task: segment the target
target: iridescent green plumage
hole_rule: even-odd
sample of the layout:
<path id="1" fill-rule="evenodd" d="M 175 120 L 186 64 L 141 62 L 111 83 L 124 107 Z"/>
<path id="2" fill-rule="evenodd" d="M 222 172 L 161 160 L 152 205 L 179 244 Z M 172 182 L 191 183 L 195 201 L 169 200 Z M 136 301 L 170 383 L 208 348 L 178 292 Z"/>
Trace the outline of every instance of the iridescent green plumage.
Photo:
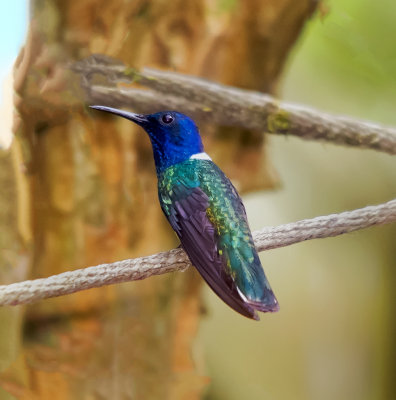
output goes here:
<path id="1" fill-rule="evenodd" d="M 210 279 L 202 272 L 203 264 L 213 262 L 213 258 L 217 256 L 218 266 L 224 272 L 221 278 L 225 279 L 233 295 L 239 295 L 241 300 L 262 311 L 273 311 L 277 304 L 271 289 L 265 276 L 255 248 L 247 220 L 245 209 L 241 200 L 233 185 L 218 167 L 212 161 L 191 159 L 167 168 L 159 177 L 158 184 L 160 203 L 165 214 L 178 235 L 191 260 L 198 268 L 206 280 Z M 193 221 L 190 228 L 191 240 L 185 239 L 183 229 L 187 230 L 186 225 L 181 228 L 179 220 L 189 218 Z M 190 216 L 197 208 L 197 204 L 201 204 L 207 218 Z M 201 237 L 205 235 L 205 225 L 210 229 L 210 224 L 214 229 L 211 241 L 211 232 L 207 233 L 205 242 L 201 242 Z M 210 286 L 222 297 L 224 288 L 215 288 Z M 190 210 L 186 202 L 189 197 L 194 203 Z M 184 210 L 180 210 L 180 199 L 184 202 Z M 195 257 L 191 247 L 198 248 Z M 208 274 L 212 273 L 209 267 L 205 269 Z"/>
<path id="2" fill-rule="evenodd" d="M 104 106 L 93 106 L 93 108 L 115 114 L 131 120 L 144 128 L 148 134 L 151 141 L 158 180 L 159 197 L 162 209 L 179 238 L 183 247 L 192 263 L 220 298 L 238 312 L 250 318 L 258 319 L 256 311 L 273 312 L 279 309 L 278 303 L 264 274 L 248 225 L 245 209 L 237 192 L 230 181 L 204 151 L 198 129 L 192 119 L 176 111 L 168 111 L 145 115 L 131 113 Z"/>

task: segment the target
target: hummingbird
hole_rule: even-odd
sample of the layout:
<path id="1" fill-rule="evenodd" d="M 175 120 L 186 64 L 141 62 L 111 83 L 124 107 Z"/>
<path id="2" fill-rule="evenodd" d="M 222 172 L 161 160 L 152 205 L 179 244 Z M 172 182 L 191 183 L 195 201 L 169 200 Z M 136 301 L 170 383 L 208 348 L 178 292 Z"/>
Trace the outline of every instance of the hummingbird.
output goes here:
<path id="1" fill-rule="evenodd" d="M 192 264 L 211 288 L 223 301 L 240 314 L 252 319 L 259 320 L 257 312 L 275 312 L 279 310 L 279 305 L 266 277 L 253 241 L 244 205 L 237 191 L 231 182 L 204 150 L 200 134 L 195 122 L 189 117 L 176 111 L 166 111 L 143 115 L 99 105 L 92 105 L 93 109 L 108 112 L 127 119 L 142 127 L 147 133 L 151 142 L 158 181 L 158 195 L 161 208 L 180 241 Z"/>

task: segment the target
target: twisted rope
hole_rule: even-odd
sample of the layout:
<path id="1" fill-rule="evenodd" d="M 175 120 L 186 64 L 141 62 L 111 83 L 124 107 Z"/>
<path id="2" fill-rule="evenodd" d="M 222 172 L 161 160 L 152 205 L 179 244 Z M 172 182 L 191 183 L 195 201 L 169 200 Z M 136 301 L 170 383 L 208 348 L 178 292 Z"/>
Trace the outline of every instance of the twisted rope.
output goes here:
<path id="1" fill-rule="evenodd" d="M 233 126 L 281 135 L 293 135 L 307 140 L 322 141 L 346 146 L 373 149 L 394 155 L 396 154 L 396 128 L 342 116 L 333 115 L 304 106 L 283 102 L 269 95 L 219 84 L 193 76 L 147 68 L 138 71 L 128 68 L 119 61 L 102 55 L 95 55 L 70 65 L 71 69 L 80 74 L 82 87 L 88 103 L 130 108 L 138 112 L 150 113 L 154 110 L 169 109 L 178 110 L 200 120 L 225 126 Z M 130 83 L 135 81 L 149 89 L 134 88 L 117 85 L 121 83 Z M 93 82 L 91 78 L 97 74 L 108 80 L 106 85 Z"/>
<path id="2" fill-rule="evenodd" d="M 87 289 L 118 283 L 144 279 L 151 276 L 177 271 L 184 271 L 191 265 L 184 250 L 179 248 L 149 256 L 115 262 L 67 272 L 41 279 L 31 280 L 0 286 L 0 306 L 31 303 L 42 299 L 64 295 Z M 266 250 L 286 246 L 306 240 L 335 236 L 376 225 L 388 224 L 396 221 L 396 199 L 383 204 L 363 208 L 351 211 L 319 217 L 273 227 L 267 227 L 253 233 L 254 240 L 258 251 Z"/>

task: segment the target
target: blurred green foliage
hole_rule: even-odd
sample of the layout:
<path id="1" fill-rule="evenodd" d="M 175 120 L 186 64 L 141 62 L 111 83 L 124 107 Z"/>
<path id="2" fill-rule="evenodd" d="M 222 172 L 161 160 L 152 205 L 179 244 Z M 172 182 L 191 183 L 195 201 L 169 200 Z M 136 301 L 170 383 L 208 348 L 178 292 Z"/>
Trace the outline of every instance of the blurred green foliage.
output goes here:
<path id="1" fill-rule="evenodd" d="M 226 310 L 209 291 L 205 293 L 209 307 L 209 316 L 203 322 L 200 334 L 208 361 L 208 373 L 213 379 L 206 399 L 248 399 L 338 400 L 391 399 L 395 392 L 396 356 L 396 296 L 393 289 L 396 284 L 395 226 L 385 226 L 330 239 L 319 240 L 262 253 L 261 258 L 280 302 L 281 310 L 277 315 L 263 315 L 259 323 L 252 323 Z M 290 56 L 279 90 L 279 98 L 330 112 L 348 115 L 396 126 L 396 2 L 392 0 L 373 1 L 365 0 L 334 0 L 323 2 L 328 11 L 326 15 L 317 14 L 307 26 Z M 396 194 L 396 166 L 394 157 L 368 150 L 360 150 L 271 136 L 269 152 L 283 185 L 279 191 L 247 196 L 245 201 L 252 229 L 365 206 L 390 200 Z"/>
<path id="2" fill-rule="evenodd" d="M 370 119 L 391 123 L 396 122 L 393 104 L 396 98 L 396 2 L 389 0 L 375 2 L 368 0 L 334 0 L 325 2 L 329 9 L 327 15 L 314 18 L 307 26 L 304 34 L 295 48 L 285 72 L 283 92 L 283 96 L 299 102 L 307 102 L 337 112 L 342 112 Z"/>

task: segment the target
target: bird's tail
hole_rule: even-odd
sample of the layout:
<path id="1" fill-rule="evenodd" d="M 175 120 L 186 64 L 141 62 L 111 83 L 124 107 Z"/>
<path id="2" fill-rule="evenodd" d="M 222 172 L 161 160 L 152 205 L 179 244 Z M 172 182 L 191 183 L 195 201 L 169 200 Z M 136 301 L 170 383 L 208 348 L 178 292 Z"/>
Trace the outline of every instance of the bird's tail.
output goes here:
<path id="1" fill-rule="evenodd" d="M 254 261 L 248 265 L 244 265 L 240 270 L 241 272 L 235 276 L 234 280 L 238 290 L 238 292 L 242 299 L 254 309 L 261 312 L 275 312 L 279 311 L 279 304 L 265 274 L 259 258 L 256 252 L 254 256 Z"/>

